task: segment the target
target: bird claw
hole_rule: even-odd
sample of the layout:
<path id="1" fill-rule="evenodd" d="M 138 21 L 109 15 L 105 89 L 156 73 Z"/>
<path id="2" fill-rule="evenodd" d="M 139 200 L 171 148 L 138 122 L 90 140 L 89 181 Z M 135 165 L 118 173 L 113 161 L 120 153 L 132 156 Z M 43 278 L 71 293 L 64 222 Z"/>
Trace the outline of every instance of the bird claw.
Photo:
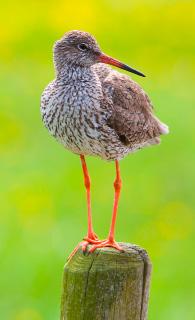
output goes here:
<path id="1" fill-rule="evenodd" d="M 71 253 L 68 257 L 68 261 L 73 257 L 81 245 L 81 248 L 84 254 L 86 252 L 87 248 L 87 247 L 89 244 L 93 244 L 96 245 L 101 243 L 103 241 L 100 241 L 95 233 L 94 233 L 89 236 L 84 237 L 83 240 L 85 241 L 80 242 Z"/>
<path id="2" fill-rule="evenodd" d="M 112 247 L 119 251 L 124 251 L 115 240 L 112 240 L 112 241 L 108 239 L 102 241 L 101 240 L 99 244 L 95 244 L 90 248 L 89 253 L 93 253 L 97 248 L 110 247 Z"/>
<path id="3" fill-rule="evenodd" d="M 69 256 L 68 255 L 67 261 L 71 260 L 71 259 L 75 254 L 79 248 L 81 243 L 79 243 L 74 249 Z"/>
<path id="4" fill-rule="evenodd" d="M 123 252 L 124 251 L 120 245 L 114 240 L 108 240 L 110 239 L 102 240 L 98 240 L 97 236 L 94 234 L 95 235 L 91 238 L 87 237 L 89 236 L 84 237 L 83 241 L 79 243 L 69 256 L 67 260 L 69 261 L 72 258 L 79 248 L 80 246 L 81 248 L 83 253 L 85 253 L 88 245 L 92 244 L 92 245 L 88 252 L 91 253 L 92 253 L 98 248 L 108 247 L 112 247 L 119 251 Z"/>
<path id="5" fill-rule="evenodd" d="M 89 233 L 88 232 L 87 236 L 84 237 L 84 240 L 91 242 L 92 241 L 99 241 L 98 236 L 93 232 Z"/>
<path id="6" fill-rule="evenodd" d="M 87 244 L 97 244 L 101 242 L 98 238 L 94 239 L 92 239 L 88 237 L 84 237 L 83 240 L 87 242 L 89 243 Z"/>

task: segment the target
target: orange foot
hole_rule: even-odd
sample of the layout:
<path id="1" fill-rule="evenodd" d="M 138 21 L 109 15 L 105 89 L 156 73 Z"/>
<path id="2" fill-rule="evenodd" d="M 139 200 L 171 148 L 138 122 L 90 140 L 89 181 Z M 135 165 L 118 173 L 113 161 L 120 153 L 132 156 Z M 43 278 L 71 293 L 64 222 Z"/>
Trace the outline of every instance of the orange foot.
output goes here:
<path id="1" fill-rule="evenodd" d="M 99 241 L 98 236 L 93 232 L 89 234 L 82 239 L 90 243 L 95 243 Z"/>
<path id="2" fill-rule="evenodd" d="M 103 241 L 100 241 L 95 233 L 94 233 L 90 235 L 87 235 L 83 240 L 85 241 L 80 242 L 71 253 L 68 258 L 69 261 L 72 258 L 79 248 L 81 246 L 83 252 L 85 252 L 87 248 L 88 245 L 91 244 L 96 245 L 101 243 Z"/>
<path id="3" fill-rule="evenodd" d="M 91 253 L 94 252 L 97 248 L 110 247 L 112 247 L 120 251 L 124 251 L 115 240 L 113 240 L 105 239 L 107 240 L 99 241 L 99 243 L 98 243 L 92 244 L 94 245 L 90 248 L 89 252 Z"/>

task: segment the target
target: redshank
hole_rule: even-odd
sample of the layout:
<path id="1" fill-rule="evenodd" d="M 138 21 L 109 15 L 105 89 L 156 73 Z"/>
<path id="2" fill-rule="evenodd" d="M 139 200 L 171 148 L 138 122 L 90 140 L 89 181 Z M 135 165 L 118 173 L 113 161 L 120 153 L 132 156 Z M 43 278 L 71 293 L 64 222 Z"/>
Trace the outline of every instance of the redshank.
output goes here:
<path id="1" fill-rule="evenodd" d="M 41 111 L 44 124 L 51 134 L 67 149 L 80 156 L 87 197 L 88 221 L 88 233 L 81 244 L 84 252 L 89 244 L 93 245 L 89 249 L 91 253 L 97 248 L 108 246 L 121 250 L 120 246 L 115 240 L 115 227 L 119 198 L 122 184 L 120 174 L 119 161 L 127 155 L 149 145 L 160 144 L 160 134 L 168 134 L 168 127 L 154 116 L 152 104 L 146 94 L 139 85 L 126 75 L 120 73 L 105 64 L 109 64 L 144 77 L 142 73 L 103 53 L 92 34 L 75 30 L 66 33 L 63 37 L 54 43 L 54 61 L 56 77 L 45 89 L 41 98 Z M 116 177 L 114 182 L 115 196 L 110 231 L 106 240 L 99 240 L 93 229 L 92 222 L 90 192 L 90 179 L 85 160 L 85 156 L 97 156 L 105 160 L 115 161 L 116 171 Z"/>

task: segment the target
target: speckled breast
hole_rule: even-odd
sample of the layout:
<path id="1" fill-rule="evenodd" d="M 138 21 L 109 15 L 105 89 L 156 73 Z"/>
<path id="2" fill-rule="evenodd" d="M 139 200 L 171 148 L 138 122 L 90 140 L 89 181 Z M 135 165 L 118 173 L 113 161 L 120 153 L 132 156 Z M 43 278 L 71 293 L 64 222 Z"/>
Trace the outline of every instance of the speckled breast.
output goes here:
<path id="1" fill-rule="evenodd" d="M 100 155 L 103 151 L 100 137 L 101 133 L 100 127 L 102 127 L 106 120 L 107 115 L 105 110 L 101 110 L 100 103 L 100 99 L 96 99 L 94 96 L 89 96 L 89 94 L 83 91 L 87 89 L 81 87 L 80 90 L 75 91 L 75 87 L 65 86 L 61 88 L 54 81 L 47 87 L 43 93 L 41 101 L 41 110 L 43 122 L 51 134 L 68 149 L 75 153 L 81 154 Z"/>

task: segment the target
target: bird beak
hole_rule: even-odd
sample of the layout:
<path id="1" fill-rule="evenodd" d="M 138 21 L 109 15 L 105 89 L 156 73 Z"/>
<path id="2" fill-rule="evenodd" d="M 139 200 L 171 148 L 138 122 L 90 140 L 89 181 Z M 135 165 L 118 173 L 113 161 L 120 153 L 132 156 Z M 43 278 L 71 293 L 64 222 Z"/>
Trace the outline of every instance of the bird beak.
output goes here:
<path id="1" fill-rule="evenodd" d="M 99 62 L 112 65 L 125 70 L 131 72 L 140 76 L 144 77 L 146 76 L 142 73 L 136 70 L 121 62 L 103 53 L 101 53 L 98 58 L 98 60 Z"/>

